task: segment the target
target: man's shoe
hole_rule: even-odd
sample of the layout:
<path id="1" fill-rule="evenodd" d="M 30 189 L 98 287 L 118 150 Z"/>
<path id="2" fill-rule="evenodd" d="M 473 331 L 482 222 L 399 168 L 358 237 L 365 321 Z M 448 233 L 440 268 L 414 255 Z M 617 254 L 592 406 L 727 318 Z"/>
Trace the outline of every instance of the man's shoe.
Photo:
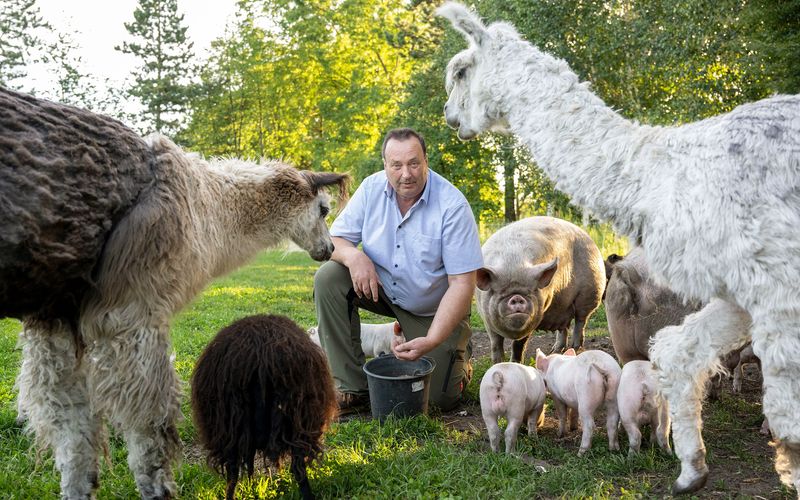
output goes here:
<path id="1" fill-rule="evenodd" d="M 358 411 L 369 405 L 369 397 L 368 393 L 357 393 L 341 392 L 337 391 L 336 397 L 340 415 L 341 414 L 346 414 Z"/>

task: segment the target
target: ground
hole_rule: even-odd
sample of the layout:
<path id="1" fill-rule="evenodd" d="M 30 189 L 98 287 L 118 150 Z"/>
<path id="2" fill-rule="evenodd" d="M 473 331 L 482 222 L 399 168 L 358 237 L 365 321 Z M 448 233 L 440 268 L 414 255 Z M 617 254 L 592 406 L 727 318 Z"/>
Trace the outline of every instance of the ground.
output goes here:
<path id="1" fill-rule="evenodd" d="M 729 401 L 724 407 L 732 407 L 742 411 L 723 418 L 710 414 L 716 403 L 710 402 L 704 405 L 704 437 L 707 449 L 710 477 L 707 486 L 696 494 L 699 498 L 786 498 L 772 464 L 774 453 L 769 444 L 769 437 L 759 433 L 762 418 L 758 415 L 751 415 L 753 406 L 761 401 L 761 380 L 758 367 L 748 364 L 741 394 L 732 394 L 730 381 L 723 381 L 720 400 L 727 398 L 740 398 L 752 404 L 739 407 Z M 488 440 L 478 401 L 471 399 L 452 412 L 441 414 L 440 418 L 448 425 L 460 430 L 480 435 L 485 442 L 488 452 Z M 546 414 L 544 426 L 539 430 L 540 434 L 561 442 L 563 446 L 577 450 L 580 442 L 580 431 L 574 431 L 561 440 L 556 437 L 557 418 L 550 408 Z M 548 353 L 555 340 L 553 334 L 538 334 L 530 340 L 526 352 L 526 359 L 533 356 L 537 347 Z M 473 354 L 475 358 L 488 358 L 490 353 L 489 339 L 484 331 L 476 331 L 473 337 Z M 657 495 L 669 496 L 669 489 L 678 472 L 678 463 L 676 459 L 675 475 L 668 477 L 653 476 L 650 480 Z M 586 349 L 601 349 L 614 355 L 613 348 L 608 337 L 589 337 L 586 342 Z M 551 465 L 526 456 L 522 459 L 546 468 Z M 621 442 L 625 447 L 624 429 L 620 428 Z M 603 424 L 598 424 L 598 433 L 605 432 Z M 506 354 L 510 351 L 510 343 L 506 342 Z M 604 422 L 604 416 L 600 415 L 597 422 Z M 480 380 L 473 380 L 471 384 L 478 384 Z M 369 418 L 368 413 L 360 418 Z"/>

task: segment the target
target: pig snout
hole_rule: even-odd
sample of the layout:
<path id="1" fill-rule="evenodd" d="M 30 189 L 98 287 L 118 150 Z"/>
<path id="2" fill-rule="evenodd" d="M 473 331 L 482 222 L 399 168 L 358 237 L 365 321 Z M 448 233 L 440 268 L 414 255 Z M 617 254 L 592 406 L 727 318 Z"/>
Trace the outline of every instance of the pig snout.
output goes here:
<path id="1" fill-rule="evenodd" d="M 520 295 L 513 295 L 508 299 L 507 304 L 508 314 L 517 314 L 519 313 L 526 314 L 530 312 L 530 309 L 528 301 Z"/>

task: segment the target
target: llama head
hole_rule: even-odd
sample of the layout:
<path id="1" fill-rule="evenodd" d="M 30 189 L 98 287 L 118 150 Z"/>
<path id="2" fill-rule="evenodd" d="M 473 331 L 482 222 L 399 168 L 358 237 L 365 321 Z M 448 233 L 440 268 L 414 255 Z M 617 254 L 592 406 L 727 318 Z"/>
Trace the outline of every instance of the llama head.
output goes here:
<path id="1" fill-rule="evenodd" d="M 507 23 L 497 22 L 486 27 L 475 13 L 463 5 L 455 2 L 447 2 L 436 10 L 437 14 L 451 21 L 453 27 L 464 35 L 470 46 L 453 57 L 447 66 L 446 77 L 446 87 L 448 98 L 444 110 L 447 125 L 457 130 L 460 139 L 468 141 L 487 129 L 505 133 L 509 132 L 507 100 L 501 97 L 503 92 L 515 91 L 534 80 L 530 75 L 524 75 L 520 68 L 528 69 L 550 64 L 551 58 L 521 39 L 514 27 Z"/>
<path id="2" fill-rule="evenodd" d="M 312 197 L 307 199 L 306 204 L 290 227 L 289 237 L 295 243 L 308 252 L 313 259 L 320 261 L 329 259 L 333 251 L 333 245 L 331 241 L 326 220 L 331 210 L 331 197 L 326 190 L 335 186 L 338 191 L 338 201 L 340 207 L 347 199 L 350 177 L 346 174 L 327 172 L 299 171 L 302 182 L 306 183 Z"/>

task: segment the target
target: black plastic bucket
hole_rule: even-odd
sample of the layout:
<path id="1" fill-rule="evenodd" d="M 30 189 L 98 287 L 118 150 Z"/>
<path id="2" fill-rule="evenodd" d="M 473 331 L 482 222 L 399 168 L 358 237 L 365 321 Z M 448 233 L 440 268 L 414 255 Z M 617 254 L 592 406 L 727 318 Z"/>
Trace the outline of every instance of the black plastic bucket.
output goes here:
<path id="1" fill-rule="evenodd" d="M 406 361 L 397 359 L 393 354 L 377 356 L 364 364 L 363 369 L 367 376 L 372 416 L 376 419 L 383 420 L 390 414 L 400 418 L 420 414 L 427 414 L 430 380 L 431 374 L 435 367 L 435 363 L 433 359 L 424 356 L 414 361 Z"/>

